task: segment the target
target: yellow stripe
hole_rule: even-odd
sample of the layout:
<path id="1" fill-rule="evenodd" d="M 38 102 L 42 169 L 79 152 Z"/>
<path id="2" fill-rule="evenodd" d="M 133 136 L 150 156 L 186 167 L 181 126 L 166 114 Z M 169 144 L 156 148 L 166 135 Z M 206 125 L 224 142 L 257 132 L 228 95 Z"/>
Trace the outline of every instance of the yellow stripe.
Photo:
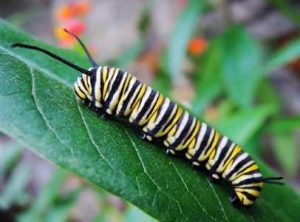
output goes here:
<path id="1" fill-rule="evenodd" d="M 189 138 L 183 146 L 184 146 L 184 147 L 189 145 L 190 143 L 194 138 L 200 127 L 200 124 L 198 120 L 196 120 L 196 128 L 195 126 L 194 131 L 190 138 Z"/>
<path id="2" fill-rule="evenodd" d="M 258 169 L 258 167 L 255 163 L 254 165 L 251 166 L 250 164 L 250 167 L 247 168 L 237 174 L 238 177 L 249 172 L 254 171 Z"/>
<path id="3" fill-rule="evenodd" d="M 159 98 L 158 98 L 154 107 L 151 113 L 150 112 L 148 116 L 149 116 L 148 120 L 149 118 L 149 122 L 155 122 L 157 117 L 158 117 L 157 113 L 158 109 L 162 104 L 164 99 L 164 96 L 159 93 L 157 94 L 159 94 Z"/>
<path id="4" fill-rule="evenodd" d="M 131 107 L 132 107 L 134 112 L 135 111 L 138 109 L 139 106 L 137 105 L 140 104 L 140 101 L 142 97 L 143 97 L 147 87 L 146 84 L 142 84 L 142 86 L 140 90 L 136 99 Z"/>
<path id="5" fill-rule="evenodd" d="M 77 93 L 80 97 L 82 99 L 86 99 L 86 95 L 81 91 L 78 85 L 77 86 L 76 84 L 75 89 Z"/>
<path id="6" fill-rule="evenodd" d="M 211 156 L 209 155 L 213 152 L 214 155 L 215 151 L 215 147 L 217 144 L 220 138 L 220 133 L 217 132 L 216 131 L 213 139 L 213 142 L 209 149 L 206 151 L 208 153 L 204 156 Z"/>
<path id="7" fill-rule="evenodd" d="M 173 121 L 166 129 L 162 131 L 157 134 L 159 136 L 161 136 L 167 133 L 173 128 L 174 124 L 176 124 L 178 120 L 183 112 L 182 108 L 178 107 L 177 111 L 176 112 L 175 117 Z M 170 118 L 172 118 L 171 116 L 168 120 L 168 122 Z"/>
<path id="8" fill-rule="evenodd" d="M 91 94 L 90 92 L 90 88 L 88 82 L 87 81 L 87 77 L 84 73 L 82 76 L 83 78 L 84 85 L 87 91 Z"/>
<path id="9" fill-rule="evenodd" d="M 107 99 L 108 95 L 108 89 L 111 83 L 112 85 L 112 82 L 111 82 L 114 76 L 116 68 L 115 70 L 115 68 L 111 68 L 110 70 L 109 68 L 109 71 L 106 81 L 104 85 L 104 89 L 103 98 Z"/>
<path id="10" fill-rule="evenodd" d="M 236 145 L 235 146 L 233 149 L 234 149 L 231 155 L 228 159 L 226 163 L 224 163 L 224 169 L 231 167 L 232 163 L 233 165 L 233 160 L 234 158 L 241 150 L 240 146 Z"/>

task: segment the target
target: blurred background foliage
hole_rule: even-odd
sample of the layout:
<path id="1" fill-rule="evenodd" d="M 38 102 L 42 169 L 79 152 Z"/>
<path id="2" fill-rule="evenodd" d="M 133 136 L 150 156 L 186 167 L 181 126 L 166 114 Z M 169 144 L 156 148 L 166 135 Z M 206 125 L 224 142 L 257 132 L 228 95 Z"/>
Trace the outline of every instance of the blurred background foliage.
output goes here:
<path id="1" fill-rule="evenodd" d="M 118 0 L 108 1 L 78 0 L 50 1 L 24 0 L 20 1 L 0 0 L 0 16 L 12 23 L 49 43 L 70 48 L 82 53 L 81 49 L 75 41 L 63 32 L 61 28 L 66 28 L 80 36 L 86 43 L 100 64 L 114 65 L 130 71 L 140 79 L 184 105 L 195 115 L 208 122 L 240 144 L 251 154 L 261 158 L 283 175 L 296 190 L 300 189 L 299 131 L 300 127 L 300 5 L 299 1 L 269 0 L 175 0 L 160 1 L 156 0 L 140 1 L 135 0 L 125 1 Z M 17 219 L 21 221 L 154 221 L 150 217 L 131 205 L 101 190 L 96 190 L 88 184 L 52 165 L 31 153 L 21 145 L 2 134 L 0 142 L 0 220 L 13 221 Z"/>

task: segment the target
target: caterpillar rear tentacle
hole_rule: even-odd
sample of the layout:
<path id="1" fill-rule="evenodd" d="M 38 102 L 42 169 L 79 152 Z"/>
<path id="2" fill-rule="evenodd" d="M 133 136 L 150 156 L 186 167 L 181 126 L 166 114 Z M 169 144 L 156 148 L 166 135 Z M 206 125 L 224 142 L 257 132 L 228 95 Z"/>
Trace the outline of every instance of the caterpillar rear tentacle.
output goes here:
<path id="1" fill-rule="evenodd" d="M 44 49 L 34 46 L 18 43 L 14 44 L 13 47 L 20 47 L 40 51 L 57 60 L 83 73 L 74 84 L 74 91 L 77 99 L 90 108 L 100 114 L 103 119 L 113 116 L 128 120 L 128 122 L 138 128 L 144 140 L 155 141 L 161 141 L 165 148 L 167 154 L 177 155 L 177 153 L 183 154 L 190 164 L 196 168 L 204 167 L 208 170 L 210 179 L 214 181 L 222 179 L 230 183 L 233 190 L 233 194 L 230 199 L 234 205 L 247 206 L 251 206 L 260 195 L 264 183 L 281 184 L 282 177 L 272 177 L 266 178 L 262 176 L 255 161 L 236 144 L 203 122 L 194 117 L 178 105 L 143 83 L 142 83 L 129 73 L 120 70 L 116 68 L 112 68 L 105 66 L 98 66 L 94 61 L 84 45 L 78 37 L 72 33 L 68 32 L 77 39 L 87 55 L 92 65 L 89 69 L 82 68 Z"/>

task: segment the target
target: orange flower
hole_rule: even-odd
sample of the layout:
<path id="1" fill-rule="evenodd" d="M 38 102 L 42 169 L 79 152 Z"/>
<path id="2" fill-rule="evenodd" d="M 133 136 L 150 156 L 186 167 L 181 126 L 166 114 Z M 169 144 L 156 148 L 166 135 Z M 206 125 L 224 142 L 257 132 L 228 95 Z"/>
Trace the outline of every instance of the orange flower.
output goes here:
<path id="1" fill-rule="evenodd" d="M 208 44 L 206 40 L 204 38 L 198 37 L 196 38 L 191 39 L 188 45 L 188 51 L 190 54 L 195 56 L 200 55 L 206 50 Z"/>
<path id="2" fill-rule="evenodd" d="M 187 0 L 179 0 L 179 4 L 180 8 L 185 8 L 187 4 Z"/>
<path id="3" fill-rule="evenodd" d="M 88 2 L 79 2 L 75 3 L 72 5 L 74 14 L 78 16 L 82 16 L 86 14 L 89 10 L 90 8 Z"/>
<path id="4" fill-rule="evenodd" d="M 72 7 L 69 6 L 71 5 L 63 5 L 65 6 L 58 7 L 58 8 L 56 12 L 56 17 L 60 20 L 66 20 L 72 18 L 74 15 Z"/>
<path id="5" fill-rule="evenodd" d="M 89 2 L 74 2 L 58 7 L 58 8 L 56 12 L 56 16 L 59 20 L 63 21 L 79 16 L 83 16 L 88 12 L 90 7 L 88 3 Z"/>
<path id="6" fill-rule="evenodd" d="M 55 37 L 59 40 L 59 44 L 63 46 L 73 46 L 75 43 L 76 42 L 74 38 L 63 30 L 64 28 L 73 33 L 78 35 L 83 33 L 85 31 L 86 27 L 86 26 L 84 23 L 77 19 L 69 19 L 63 24 L 59 27 L 56 27 L 54 30 Z"/>

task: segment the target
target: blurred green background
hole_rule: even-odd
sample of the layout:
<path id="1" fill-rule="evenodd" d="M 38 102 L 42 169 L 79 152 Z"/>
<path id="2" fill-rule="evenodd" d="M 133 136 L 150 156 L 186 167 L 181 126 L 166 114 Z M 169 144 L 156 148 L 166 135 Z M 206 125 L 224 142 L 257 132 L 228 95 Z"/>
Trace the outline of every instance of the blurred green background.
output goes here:
<path id="1" fill-rule="evenodd" d="M 268 0 L 208 0 L 204 1 L 192 0 L 141 1 L 135 0 L 70 1 L 30 0 L 0 0 L 0 16 L 16 26 L 49 43 L 81 51 L 76 42 L 62 31 L 63 27 L 77 34 L 84 40 L 99 63 L 113 65 L 132 72 L 141 80 L 186 106 L 194 114 L 208 122 L 219 130 L 230 127 L 231 131 L 226 134 L 244 147 L 253 156 L 259 156 L 282 175 L 296 190 L 300 190 L 300 160 L 299 156 L 300 114 L 300 1 Z M 102 190 L 96 190 L 84 181 L 57 168 L 1 133 L 0 142 L 0 221 L 13 221 L 17 219 L 21 221 L 150 221 L 154 220 L 133 206 Z"/>

